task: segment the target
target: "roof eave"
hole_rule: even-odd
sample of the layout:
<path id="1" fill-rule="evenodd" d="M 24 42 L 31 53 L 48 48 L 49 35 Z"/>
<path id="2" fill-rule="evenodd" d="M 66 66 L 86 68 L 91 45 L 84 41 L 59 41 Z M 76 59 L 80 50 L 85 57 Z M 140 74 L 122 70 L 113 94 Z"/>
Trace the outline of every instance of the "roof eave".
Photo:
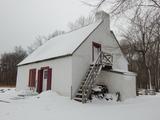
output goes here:
<path id="1" fill-rule="evenodd" d="M 67 55 L 63 55 L 55 57 L 45 59 L 31 62 L 22 64 L 19 64 L 17 65 L 18 67 L 31 64 L 36 63 L 47 61 L 61 58 L 66 57 L 72 56 L 72 54 L 65 54 Z"/>

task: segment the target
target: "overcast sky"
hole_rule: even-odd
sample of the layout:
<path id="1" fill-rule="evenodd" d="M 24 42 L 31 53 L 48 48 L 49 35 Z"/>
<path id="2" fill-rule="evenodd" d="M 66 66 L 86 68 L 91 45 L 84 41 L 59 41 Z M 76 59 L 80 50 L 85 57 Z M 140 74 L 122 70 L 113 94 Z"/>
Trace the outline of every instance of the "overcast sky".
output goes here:
<path id="1" fill-rule="evenodd" d="M 28 46 L 34 42 L 37 36 L 42 35 L 46 36 L 51 33 L 56 29 L 61 30 L 67 30 L 68 24 L 68 22 L 75 21 L 78 17 L 82 16 L 86 16 L 90 13 L 92 8 L 89 7 L 85 5 L 80 2 L 82 0 L 0 0 L 0 54 L 4 52 L 7 52 L 13 50 L 14 46 L 19 46 L 19 45 L 26 49 L 27 47 Z"/>

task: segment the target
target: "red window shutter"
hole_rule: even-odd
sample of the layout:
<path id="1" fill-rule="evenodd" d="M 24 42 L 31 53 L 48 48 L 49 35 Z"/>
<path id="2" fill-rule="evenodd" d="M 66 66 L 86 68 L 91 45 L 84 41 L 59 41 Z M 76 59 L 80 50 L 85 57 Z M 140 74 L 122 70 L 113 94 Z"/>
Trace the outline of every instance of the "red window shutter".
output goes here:
<path id="1" fill-rule="evenodd" d="M 43 70 L 38 70 L 38 79 L 37 88 L 37 92 L 40 93 L 42 92 L 42 88 L 43 80 L 42 82 L 43 76 Z"/>
<path id="2" fill-rule="evenodd" d="M 48 75 L 47 86 L 47 90 L 51 90 L 51 86 L 52 78 L 52 69 L 50 67 L 48 70 Z"/>
<path id="3" fill-rule="evenodd" d="M 36 69 L 33 69 L 32 78 L 33 76 L 32 81 L 32 87 L 35 87 L 36 75 Z"/>
<path id="4" fill-rule="evenodd" d="M 35 87 L 36 73 L 36 69 L 30 69 L 29 72 L 29 82 L 28 86 L 31 87 Z"/>
<path id="5" fill-rule="evenodd" d="M 29 81 L 28 86 L 31 86 L 31 70 L 29 70 Z"/>

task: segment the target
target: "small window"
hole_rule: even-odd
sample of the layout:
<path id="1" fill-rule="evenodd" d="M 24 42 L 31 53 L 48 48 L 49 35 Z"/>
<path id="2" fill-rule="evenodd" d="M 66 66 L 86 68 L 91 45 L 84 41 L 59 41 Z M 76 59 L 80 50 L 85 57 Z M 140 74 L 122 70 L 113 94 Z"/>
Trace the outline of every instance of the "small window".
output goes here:
<path id="1" fill-rule="evenodd" d="M 44 79 L 48 79 L 48 70 L 44 70 Z"/>

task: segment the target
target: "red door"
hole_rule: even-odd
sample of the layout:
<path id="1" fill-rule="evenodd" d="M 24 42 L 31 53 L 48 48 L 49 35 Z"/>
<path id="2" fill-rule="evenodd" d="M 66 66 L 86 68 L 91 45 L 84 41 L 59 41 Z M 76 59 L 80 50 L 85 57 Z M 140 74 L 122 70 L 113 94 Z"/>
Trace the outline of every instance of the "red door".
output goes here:
<path id="1" fill-rule="evenodd" d="M 46 72 L 43 72 L 44 70 L 48 72 L 47 77 L 47 84 L 46 88 L 48 88 L 45 90 L 51 90 L 52 76 L 52 69 L 48 67 L 43 67 L 39 70 L 38 71 L 38 79 L 37 88 L 37 92 L 40 93 L 43 91 L 43 88 L 45 84 L 45 82 L 43 82 L 44 78 L 43 76 L 45 75 L 42 75 Z M 46 76 L 45 79 L 46 81 Z"/>

